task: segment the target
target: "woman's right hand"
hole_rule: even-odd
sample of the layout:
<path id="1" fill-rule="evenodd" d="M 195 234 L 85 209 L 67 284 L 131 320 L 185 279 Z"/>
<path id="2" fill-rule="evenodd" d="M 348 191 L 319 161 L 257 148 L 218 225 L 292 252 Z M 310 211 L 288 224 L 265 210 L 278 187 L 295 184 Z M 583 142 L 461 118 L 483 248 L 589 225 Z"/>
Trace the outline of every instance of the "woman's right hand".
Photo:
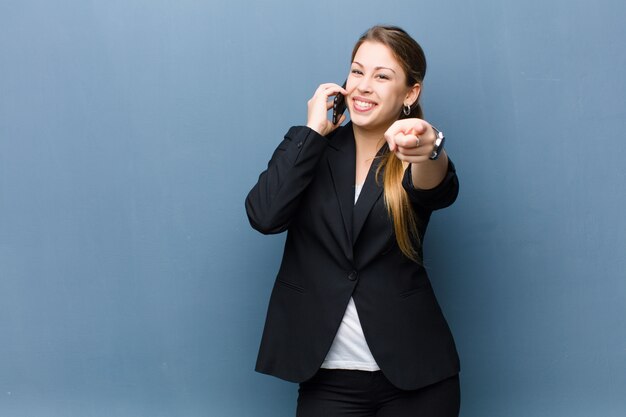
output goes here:
<path id="1" fill-rule="evenodd" d="M 336 125 L 328 118 L 328 111 L 333 107 L 333 99 L 330 98 L 340 93 L 341 94 L 347 95 L 347 91 L 337 84 L 331 83 L 320 84 L 313 96 L 308 102 L 308 110 L 307 127 L 311 128 L 324 137 L 340 126 L 342 122 L 347 118 L 343 114 Z"/>

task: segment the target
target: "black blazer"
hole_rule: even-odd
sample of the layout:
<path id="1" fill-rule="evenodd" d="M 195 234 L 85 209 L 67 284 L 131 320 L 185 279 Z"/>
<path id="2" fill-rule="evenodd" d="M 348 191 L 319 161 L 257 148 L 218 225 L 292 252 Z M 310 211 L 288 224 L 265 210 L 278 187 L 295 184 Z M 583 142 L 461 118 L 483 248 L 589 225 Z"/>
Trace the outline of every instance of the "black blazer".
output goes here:
<path id="1" fill-rule="evenodd" d="M 457 374 L 459 370 L 459 361 L 452 336 L 434 294 L 425 269 L 402 254 L 396 242 L 392 224 L 385 207 L 382 186 L 374 177 L 379 158 L 372 165 L 358 200 L 354 205 L 355 145 L 351 123 L 334 131 L 327 139 L 306 127 L 292 127 L 274 153 L 267 167 L 245 200 L 251 226 L 266 234 L 288 231 L 282 261 L 272 293 L 256 367 L 257 371 L 295 382 L 302 382 L 312 377 L 320 367 L 333 341 L 351 296 L 354 300 L 368 345 L 380 369 L 394 385 L 402 389 L 416 389 Z M 412 187 L 409 168 L 405 173 L 403 184 L 417 213 L 420 242 L 423 238 L 432 211 L 452 204 L 458 194 L 458 183 L 454 166 L 450 161 L 447 175 L 440 185 L 431 190 L 418 190 Z"/>

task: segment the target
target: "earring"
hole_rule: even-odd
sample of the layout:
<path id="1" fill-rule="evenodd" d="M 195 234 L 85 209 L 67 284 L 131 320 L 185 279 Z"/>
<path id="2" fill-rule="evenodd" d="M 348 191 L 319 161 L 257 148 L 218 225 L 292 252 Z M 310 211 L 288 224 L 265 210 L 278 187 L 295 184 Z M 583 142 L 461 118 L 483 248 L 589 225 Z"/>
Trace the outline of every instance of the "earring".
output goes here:
<path id="1" fill-rule="evenodd" d="M 405 116 L 409 116 L 411 111 L 411 107 L 410 106 L 405 104 L 403 107 L 403 113 Z"/>

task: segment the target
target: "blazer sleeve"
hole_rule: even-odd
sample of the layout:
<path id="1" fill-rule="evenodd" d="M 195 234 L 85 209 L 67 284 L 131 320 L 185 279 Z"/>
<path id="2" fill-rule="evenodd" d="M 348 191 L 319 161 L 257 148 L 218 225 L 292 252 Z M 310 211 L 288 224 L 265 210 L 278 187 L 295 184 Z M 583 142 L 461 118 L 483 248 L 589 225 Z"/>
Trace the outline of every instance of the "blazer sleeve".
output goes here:
<path id="1" fill-rule="evenodd" d="M 245 201 L 245 205 L 248 218 L 252 227 L 262 233 L 267 234 L 281 233 L 287 229 L 304 191 L 313 179 L 318 164 L 328 144 L 328 139 L 309 128 L 304 126 L 297 126 L 290 129 L 278 147 L 274 152 L 266 170 L 261 173 L 256 184 L 249 193 Z"/>
<path id="2" fill-rule="evenodd" d="M 457 198 L 459 190 L 459 182 L 456 173 L 456 169 L 452 161 L 449 158 L 447 172 L 440 184 L 433 188 L 426 190 L 418 189 L 413 186 L 411 170 L 411 163 L 405 171 L 402 183 L 403 187 L 408 194 L 410 200 L 413 204 L 429 210 L 435 210 L 444 208 L 450 206 Z"/>

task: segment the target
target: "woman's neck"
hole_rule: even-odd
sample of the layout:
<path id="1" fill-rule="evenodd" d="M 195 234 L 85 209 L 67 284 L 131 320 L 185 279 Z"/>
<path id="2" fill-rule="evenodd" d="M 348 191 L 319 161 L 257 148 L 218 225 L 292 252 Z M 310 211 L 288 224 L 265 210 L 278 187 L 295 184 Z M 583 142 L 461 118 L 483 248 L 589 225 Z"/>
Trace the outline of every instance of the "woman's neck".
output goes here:
<path id="1" fill-rule="evenodd" d="M 353 126 L 353 130 L 355 139 L 356 155 L 356 161 L 355 184 L 362 184 L 364 183 L 372 163 L 381 146 L 384 144 L 384 130 L 378 131 L 366 131 L 356 126 Z"/>
<path id="2" fill-rule="evenodd" d="M 358 154 L 367 155 L 373 158 L 384 143 L 384 135 L 385 129 L 373 130 L 366 130 L 353 125 L 353 129 L 356 147 Z"/>

